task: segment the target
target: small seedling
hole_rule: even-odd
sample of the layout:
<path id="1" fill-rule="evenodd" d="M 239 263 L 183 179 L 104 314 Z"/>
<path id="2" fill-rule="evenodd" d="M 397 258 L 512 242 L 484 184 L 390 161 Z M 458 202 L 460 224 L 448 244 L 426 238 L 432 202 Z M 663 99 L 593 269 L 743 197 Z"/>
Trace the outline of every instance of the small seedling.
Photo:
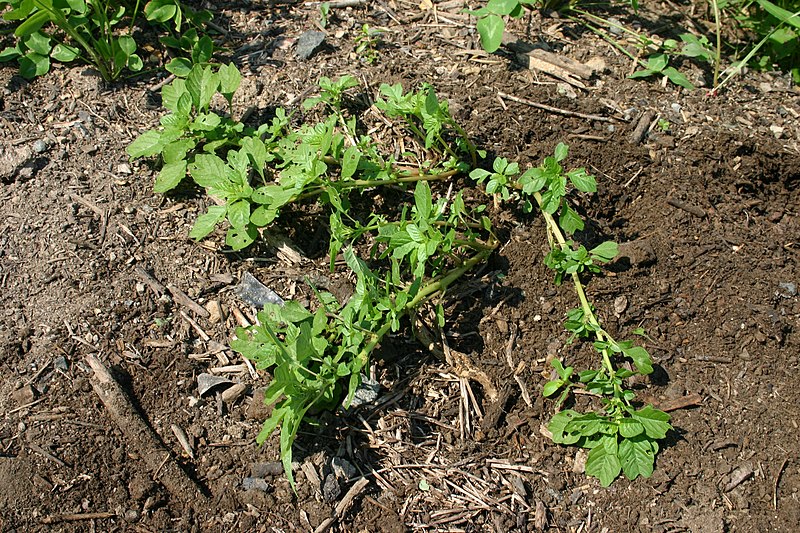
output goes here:
<path id="1" fill-rule="evenodd" d="M 364 23 L 355 39 L 356 46 L 354 51 L 363 63 L 372 64 L 378 60 L 379 56 L 377 48 L 380 42 L 380 36 L 383 30 L 373 28 Z"/>

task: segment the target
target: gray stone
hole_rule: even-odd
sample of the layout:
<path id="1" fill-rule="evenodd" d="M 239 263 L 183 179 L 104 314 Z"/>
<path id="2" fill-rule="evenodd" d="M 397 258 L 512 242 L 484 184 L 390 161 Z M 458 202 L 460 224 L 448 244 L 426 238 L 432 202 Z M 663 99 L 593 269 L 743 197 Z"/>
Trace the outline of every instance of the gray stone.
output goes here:
<path id="1" fill-rule="evenodd" d="M 268 492 L 271 488 L 269 484 L 266 480 L 262 478 L 252 477 L 245 477 L 242 482 L 242 488 L 245 490 L 250 490 L 255 489 L 264 492 Z"/>
<path id="2" fill-rule="evenodd" d="M 301 34 L 297 41 L 296 48 L 296 54 L 299 59 L 304 60 L 308 59 L 315 53 L 325 40 L 326 34 L 323 32 L 309 30 Z"/>
<path id="3" fill-rule="evenodd" d="M 244 302 L 261 310 L 268 303 L 279 305 L 283 305 L 284 301 L 279 295 L 264 285 L 248 272 L 245 272 L 240 282 L 235 288 L 235 292 Z"/>

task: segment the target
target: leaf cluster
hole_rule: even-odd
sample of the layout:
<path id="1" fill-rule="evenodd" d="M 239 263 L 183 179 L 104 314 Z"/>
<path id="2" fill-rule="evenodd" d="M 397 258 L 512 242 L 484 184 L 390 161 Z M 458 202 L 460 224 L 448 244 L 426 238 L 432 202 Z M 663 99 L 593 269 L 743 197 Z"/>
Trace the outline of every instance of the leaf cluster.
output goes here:
<path id="1" fill-rule="evenodd" d="M 137 53 L 138 45 L 132 34 L 140 15 L 138 2 L 132 7 L 118 0 L 107 0 L 99 2 L 84 0 L 0 0 L 0 8 L 9 7 L 3 18 L 17 23 L 14 34 L 17 39 L 14 45 L 0 51 L 0 62 L 15 60 L 19 63 L 21 75 L 29 79 L 47 73 L 52 60 L 67 63 L 81 59 L 94 66 L 106 81 L 116 80 L 125 71 L 137 72 L 143 68 L 143 61 Z M 184 6 L 177 0 L 152 0 L 144 6 L 143 14 L 147 23 L 159 29 L 170 31 L 173 24 L 175 32 L 180 33 L 185 20 L 197 26 L 211 19 L 209 11 L 196 12 Z"/>
<path id="2" fill-rule="evenodd" d="M 618 247 L 616 243 L 607 241 L 588 251 L 583 245 L 577 245 L 572 241 L 567 241 L 564 245 L 553 247 L 544 259 L 545 265 L 555 272 L 555 284 L 560 286 L 565 275 L 580 274 L 586 271 L 597 274 L 601 271 L 599 264 L 611 261 L 618 254 Z"/>

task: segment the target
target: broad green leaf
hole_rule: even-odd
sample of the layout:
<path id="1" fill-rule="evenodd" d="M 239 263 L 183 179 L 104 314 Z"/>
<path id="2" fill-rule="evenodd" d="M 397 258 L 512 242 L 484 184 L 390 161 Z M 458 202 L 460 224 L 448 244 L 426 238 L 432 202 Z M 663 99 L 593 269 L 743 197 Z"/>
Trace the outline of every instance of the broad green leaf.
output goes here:
<path id="1" fill-rule="evenodd" d="M 545 397 L 551 396 L 557 392 L 565 383 L 561 380 L 553 380 L 545 384 L 542 391 L 542 395 Z"/>
<path id="2" fill-rule="evenodd" d="M 241 75 L 239 71 L 233 63 L 229 64 L 225 64 L 221 65 L 218 71 L 219 78 L 220 92 L 228 98 L 234 94 L 239 87 L 241 80 Z"/>
<path id="3" fill-rule="evenodd" d="M 571 170 L 566 174 L 573 186 L 582 192 L 593 193 L 597 191 L 595 178 L 587 173 L 583 168 Z"/>
<path id="4" fill-rule="evenodd" d="M 567 158 L 569 149 L 568 145 L 560 142 L 556 147 L 554 151 L 554 157 L 558 162 L 562 161 Z"/>
<path id="5" fill-rule="evenodd" d="M 576 416 L 569 422 L 565 428 L 566 432 L 577 434 L 584 437 L 588 437 L 600 433 L 604 433 L 609 425 L 609 421 L 599 416 L 596 413 L 590 412 Z"/>
<path id="6" fill-rule="evenodd" d="M 622 469 L 628 479 L 632 480 L 640 475 L 644 477 L 650 477 L 653 472 L 654 461 L 658 448 L 657 443 L 651 441 L 645 436 L 641 435 L 633 438 L 627 438 L 622 440 L 619 444 L 618 456 L 620 460 Z"/>
<path id="7" fill-rule="evenodd" d="M 151 156 L 160 153 L 163 147 L 162 134 L 155 130 L 148 130 L 132 142 L 126 149 L 127 152 L 133 159 L 142 157 Z"/>
<path id="8" fill-rule="evenodd" d="M 256 442 L 261 446 L 274 431 L 281 422 L 286 414 L 289 412 L 289 406 L 283 405 L 274 409 L 273 410 L 270 417 L 264 423 L 261 430 L 256 438 Z"/>
<path id="9" fill-rule="evenodd" d="M 792 13 L 782 8 L 767 0 L 756 0 L 761 7 L 780 21 L 780 22 L 785 23 L 800 29 L 800 13 Z M 797 7 L 796 3 L 794 7 Z"/>
<path id="10" fill-rule="evenodd" d="M 651 405 L 647 406 L 637 411 L 630 411 L 633 418 L 642 424 L 648 437 L 656 440 L 665 438 L 667 432 L 673 428 L 669 423 L 670 415 L 662 411 L 654 409 Z"/>
<path id="11" fill-rule="evenodd" d="M 668 63 L 668 57 L 665 53 L 652 54 L 648 59 L 647 64 L 648 71 L 656 72 L 662 72 L 666 67 Z"/>
<path id="12" fill-rule="evenodd" d="M 492 14 L 477 20 L 476 28 L 479 33 L 481 44 L 485 51 L 489 53 L 495 52 L 500 46 L 502 42 L 502 37 L 504 29 L 504 23 L 502 17 Z"/>
<path id="13" fill-rule="evenodd" d="M 23 37 L 28 36 L 37 32 L 41 29 L 43 25 L 51 20 L 50 14 L 44 10 L 40 10 L 33 14 L 18 26 L 14 32 L 15 37 Z"/>
<path id="14" fill-rule="evenodd" d="M 172 163 L 168 163 L 163 166 L 156 178 L 154 186 L 154 191 L 158 193 L 164 193 L 176 187 L 185 176 L 186 172 L 187 164 L 185 160 L 181 160 Z"/>
<path id="15" fill-rule="evenodd" d="M 144 10 L 145 15 L 148 21 L 155 21 L 164 23 L 172 19 L 175 15 L 178 9 L 174 1 L 175 0 L 152 0 L 145 5 Z"/>
<path id="16" fill-rule="evenodd" d="M 562 207 L 559 219 L 559 225 L 567 234 L 572 234 L 584 228 L 584 223 L 580 216 L 570 207 L 565 202 Z"/>
<path id="17" fill-rule="evenodd" d="M 209 62 L 213 54 L 214 45 L 212 40 L 209 36 L 205 35 L 194 44 L 191 51 L 192 61 L 195 64 L 204 64 Z M 233 94 L 238 86 L 239 80 L 235 80 L 231 77 L 228 81 L 230 84 L 226 86 L 227 88 L 234 87 L 230 90 L 223 90 L 219 91 L 227 96 Z"/>
<path id="18" fill-rule="evenodd" d="M 209 206 L 207 213 L 201 215 L 197 218 L 193 227 L 189 234 L 189 237 L 197 240 L 201 240 L 213 231 L 217 224 L 218 224 L 224 220 L 227 213 L 227 209 L 226 206 L 215 206 Z"/>
<path id="19" fill-rule="evenodd" d="M 165 66 L 165 69 L 179 78 L 186 78 L 190 73 L 192 69 L 192 63 L 188 58 L 182 57 L 172 58 Z"/>
<path id="20" fill-rule="evenodd" d="M 51 45 L 50 38 L 38 32 L 36 32 L 23 39 L 24 46 L 30 50 L 28 51 L 44 56 L 50 55 L 51 51 Z"/>
<path id="21" fill-rule="evenodd" d="M 671 82 L 677 85 L 685 88 L 691 90 L 695 89 L 695 87 L 683 74 L 673 67 L 667 67 L 661 72 L 666 75 Z"/>
<path id="22" fill-rule="evenodd" d="M 240 250 L 245 248 L 254 242 L 258 236 L 258 231 L 255 225 L 249 224 L 242 228 L 238 228 L 230 227 L 226 236 L 226 244 L 234 250 Z"/>
<path id="23" fill-rule="evenodd" d="M 622 437 L 628 438 L 632 438 L 638 436 L 644 432 L 644 426 L 639 422 L 633 419 L 629 418 L 622 418 L 619 423 L 619 432 Z"/>
<path id="24" fill-rule="evenodd" d="M 430 186 L 426 181 L 418 181 L 414 193 L 416 211 L 420 219 L 425 220 L 430 219 L 432 208 L 432 198 Z"/>
<path id="25" fill-rule="evenodd" d="M 356 171 L 361 157 L 361 153 L 358 148 L 354 146 L 351 146 L 347 148 L 342 156 L 341 165 L 341 178 L 344 180 L 352 178 Z"/>
<path id="26" fill-rule="evenodd" d="M 510 15 L 519 5 L 519 0 L 489 0 L 486 5 L 486 9 L 491 13 L 502 16 Z"/>
<path id="27" fill-rule="evenodd" d="M 632 359 L 639 373 L 645 375 L 651 374 L 653 371 L 652 360 L 647 350 L 640 346 L 634 346 L 622 350 L 625 356 Z"/>
<path id="28" fill-rule="evenodd" d="M 604 487 L 609 486 L 619 475 L 621 471 L 621 464 L 617 454 L 618 450 L 616 444 L 617 438 L 615 435 L 603 438 L 600 443 L 592 448 L 588 455 L 586 465 L 586 474 L 598 478 Z"/>
<path id="29" fill-rule="evenodd" d="M 492 175 L 492 173 L 487 171 L 483 169 L 478 168 L 473 170 L 469 173 L 470 178 L 480 183 L 488 177 Z"/>
<path id="30" fill-rule="evenodd" d="M 217 156 L 212 154 L 198 154 L 195 159 L 189 170 L 193 180 L 200 186 L 208 189 L 213 188 L 221 189 L 228 181 L 225 177 L 229 168 L 225 162 Z"/>
<path id="31" fill-rule="evenodd" d="M 196 142 L 192 139 L 180 139 L 169 143 L 162 148 L 162 156 L 164 163 L 174 163 L 185 159 L 188 151 L 194 148 Z"/>
<path id="32" fill-rule="evenodd" d="M 189 103 L 189 110 L 191 110 L 191 106 L 192 100 L 186 88 L 185 80 L 178 78 L 171 83 L 163 87 L 161 92 L 162 104 L 167 110 L 174 112 L 178 112 L 178 103 L 180 98 L 185 95 Z"/>
<path id="33" fill-rule="evenodd" d="M 234 228 L 244 228 L 250 223 L 250 202 L 246 200 L 238 200 L 228 205 L 227 213 L 227 217 L 229 221 Z"/>
<path id="34" fill-rule="evenodd" d="M 264 172 L 268 158 L 268 154 L 264 142 L 258 137 L 246 137 L 242 140 L 241 145 L 249 157 L 253 167 L 262 178 L 264 176 Z"/>
<path id="35" fill-rule="evenodd" d="M 572 410 L 565 410 L 555 414 L 548 425 L 548 429 L 551 433 L 553 442 L 557 444 L 562 444 L 569 445 L 577 443 L 580 439 L 580 435 L 569 433 L 565 431 L 566 426 L 576 417 L 580 415 Z"/>
<path id="36" fill-rule="evenodd" d="M 50 65 L 49 57 L 45 55 L 41 55 L 33 52 L 29 52 L 19 60 L 20 70 L 20 75 L 27 79 L 31 79 L 45 74 L 49 71 Z"/>
<path id="37" fill-rule="evenodd" d="M 131 56 L 135 51 L 137 47 L 135 41 L 132 36 L 124 35 L 119 37 L 116 41 L 119 47 L 124 53 L 126 57 Z"/>
<path id="38" fill-rule="evenodd" d="M 523 187 L 523 191 L 527 194 L 532 194 L 541 190 L 545 186 L 547 179 L 541 168 L 530 168 L 520 178 L 519 182 Z"/>
<path id="39" fill-rule="evenodd" d="M 605 241 L 596 247 L 590 250 L 590 254 L 601 260 L 605 262 L 611 261 L 614 257 L 616 257 L 619 251 L 618 245 L 612 241 Z"/>

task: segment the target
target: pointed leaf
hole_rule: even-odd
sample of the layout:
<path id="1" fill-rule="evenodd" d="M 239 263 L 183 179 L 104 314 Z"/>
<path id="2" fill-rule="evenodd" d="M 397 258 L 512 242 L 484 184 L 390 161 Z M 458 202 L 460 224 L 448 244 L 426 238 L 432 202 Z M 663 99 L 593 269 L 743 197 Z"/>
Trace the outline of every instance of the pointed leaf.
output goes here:
<path id="1" fill-rule="evenodd" d="M 187 164 L 185 160 L 181 160 L 173 163 L 169 163 L 164 165 L 156 178 L 154 186 L 154 191 L 158 193 L 164 193 L 176 187 L 185 176 L 186 172 Z"/>
<path id="2" fill-rule="evenodd" d="M 622 469 L 620 461 L 618 457 L 617 437 L 614 435 L 603 438 L 600 443 L 591 449 L 588 455 L 586 465 L 586 474 L 598 478 L 604 487 L 609 486 L 619 475 Z"/>
<path id="3" fill-rule="evenodd" d="M 201 240 L 214 230 L 217 224 L 224 220 L 227 213 L 227 209 L 226 206 L 210 206 L 205 214 L 199 216 L 189 234 L 189 237 L 197 240 Z"/>
<path id="4" fill-rule="evenodd" d="M 620 460 L 622 468 L 627 478 L 631 480 L 635 479 L 637 476 L 648 477 L 652 476 L 655 456 L 658 448 L 657 444 L 651 441 L 645 436 L 641 435 L 633 438 L 627 438 L 621 441 L 619 445 L 618 456 Z"/>
<path id="5" fill-rule="evenodd" d="M 504 29 L 504 23 L 502 17 L 492 14 L 478 20 L 476 28 L 479 33 L 481 44 L 485 51 L 489 53 L 495 52 L 500 46 L 502 42 L 502 37 Z"/>
<path id="6" fill-rule="evenodd" d="M 631 412 L 631 414 L 635 420 L 641 423 L 644 427 L 646 435 L 652 439 L 662 439 L 666 437 L 666 433 L 673 427 L 669 424 L 670 415 L 662 411 L 654 409 L 650 404 L 640 410 Z"/>

